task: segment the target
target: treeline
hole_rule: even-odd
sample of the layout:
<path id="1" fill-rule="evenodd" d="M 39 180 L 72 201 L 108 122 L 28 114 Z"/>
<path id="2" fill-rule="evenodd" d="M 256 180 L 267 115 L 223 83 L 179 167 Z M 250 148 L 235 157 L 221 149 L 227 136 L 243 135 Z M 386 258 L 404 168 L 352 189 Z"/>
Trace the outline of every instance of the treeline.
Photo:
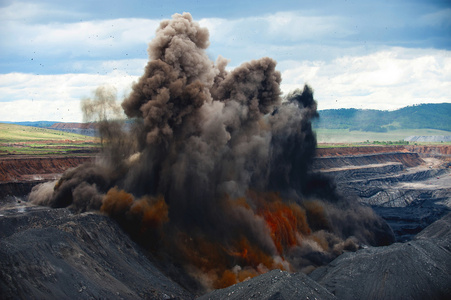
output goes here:
<path id="1" fill-rule="evenodd" d="M 319 111 L 320 118 L 314 122 L 315 128 L 338 129 L 345 129 L 357 131 L 385 132 L 398 129 L 436 129 L 440 130 L 451 131 L 451 103 L 444 103 L 440 104 L 423 104 L 405 107 L 394 111 L 390 111 L 355 109 L 332 109 Z"/>

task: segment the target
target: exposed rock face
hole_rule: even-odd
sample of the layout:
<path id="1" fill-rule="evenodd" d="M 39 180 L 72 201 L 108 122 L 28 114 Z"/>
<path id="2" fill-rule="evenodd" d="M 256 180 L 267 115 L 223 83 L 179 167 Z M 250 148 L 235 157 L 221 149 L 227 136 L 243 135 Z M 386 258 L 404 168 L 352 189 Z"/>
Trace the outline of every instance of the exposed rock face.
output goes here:
<path id="1" fill-rule="evenodd" d="M 311 273 L 310 277 L 326 288 L 340 299 L 448 299 L 451 294 L 451 214 L 430 226 L 415 239 L 406 243 L 397 243 L 390 246 L 364 249 L 353 253 L 346 253 L 335 260 L 327 266 L 318 269 Z"/>
<path id="2" fill-rule="evenodd" d="M 379 153 L 402 152 L 408 152 L 405 145 L 398 145 L 396 146 L 373 146 L 367 147 L 369 146 L 353 147 L 343 147 L 321 148 L 317 149 L 316 154 L 317 157 L 345 156 L 358 155 L 362 155 Z M 413 150 L 409 152 L 414 152 Z"/>
<path id="3" fill-rule="evenodd" d="M 23 203 L 19 205 L 10 204 L 0 210 L 0 299 L 72 299 L 76 298 L 131 299 L 145 298 L 150 299 L 191 299 L 193 296 L 161 273 L 136 244 L 108 217 L 94 213 L 72 214 L 66 209 L 55 209 L 31 206 Z"/>
<path id="4" fill-rule="evenodd" d="M 17 197 L 22 197 L 30 193 L 33 187 L 38 184 L 46 182 L 46 180 L 34 180 L 30 181 L 0 182 L 0 199 L 12 198 Z"/>
<path id="5" fill-rule="evenodd" d="M 274 270 L 247 281 L 239 283 L 224 289 L 214 291 L 199 298 L 200 300 L 233 299 L 239 300 L 244 299 L 283 299 L 287 300 L 316 299 L 337 299 L 334 295 L 329 292 L 322 286 L 311 279 L 306 275 L 302 273 L 295 273 L 291 274 L 285 271 L 278 270 Z"/>
<path id="6" fill-rule="evenodd" d="M 86 156 L 74 156 L 66 157 L 62 156 L 52 157 L 21 156 L 19 157 L 0 157 L 0 200 L 7 197 L 16 196 L 21 197 L 29 194 L 33 186 L 50 180 L 54 180 L 60 177 L 61 173 L 70 168 L 75 167 L 94 158 Z"/>
<path id="7" fill-rule="evenodd" d="M 383 146 L 377 146 L 345 147 L 319 148 L 316 153 L 317 157 L 338 156 L 372 154 L 378 153 L 401 152 L 408 152 L 424 154 L 430 154 L 451 155 L 451 145 L 438 145 L 405 145 Z"/>
<path id="8" fill-rule="evenodd" d="M 390 162 L 399 162 L 408 167 L 412 167 L 420 165 L 423 161 L 422 160 L 417 153 L 395 152 L 385 153 L 364 154 L 340 156 L 318 157 L 315 161 L 313 167 L 318 170 L 348 166 L 358 166 L 380 164 Z"/>
<path id="9" fill-rule="evenodd" d="M 69 168 L 78 166 L 82 163 L 94 159 L 91 157 L 82 156 L 58 157 L 26 157 L 2 157 L 0 160 L 0 182 L 13 181 L 18 181 L 30 179 L 56 174 L 60 174 Z"/>
<path id="10" fill-rule="evenodd" d="M 449 145 L 420 145 L 422 146 L 414 145 L 409 145 L 404 148 L 411 152 L 421 153 L 419 154 L 427 156 L 434 155 L 439 155 L 443 156 L 444 155 L 448 156 L 448 160 L 450 159 L 451 153 L 451 146 Z"/>
<path id="11" fill-rule="evenodd" d="M 355 195 L 359 197 L 361 202 L 371 206 L 380 215 L 387 221 L 392 228 L 398 241 L 406 241 L 451 210 L 451 171 L 449 167 L 448 146 L 398 146 L 394 147 L 373 147 L 376 149 L 355 148 L 321 149 L 315 163 L 315 167 L 324 175 L 334 178 L 338 190 L 345 195 Z M 412 153 L 406 151 L 419 151 L 419 153 Z M 358 150 L 366 154 L 359 154 Z M 392 152 L 394 148 L 398 152 Z M 358 155 L 348 155 L 353 153 Z M 335 156 L 326 156 L 331 154 Z"/>

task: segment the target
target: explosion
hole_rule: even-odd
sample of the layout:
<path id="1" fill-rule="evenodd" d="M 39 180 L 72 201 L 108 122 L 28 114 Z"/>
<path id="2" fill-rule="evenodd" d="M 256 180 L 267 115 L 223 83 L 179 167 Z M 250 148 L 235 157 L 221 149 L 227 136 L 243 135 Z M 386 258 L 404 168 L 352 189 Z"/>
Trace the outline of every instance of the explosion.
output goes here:
<path id="1" fill-rule="evenodd" d="M 268 57 L 246 63 L 231 71 L 226 70 L 227 60 L 220 57 L 213 63 L 205 52 L 210 42 L 208 30 L 199 26 L 187 12 L 162 22 L 149 46 L 149 60 L 143 76 L 133 86 L 131 94 L 122 102 L 122 108 L 128 119 L 124 122 L 102 120 L 98 126 L 103 139 L 103 150 L 94 163 L 85 164 L 66 172 L 58 182 L 35 187 L 29 197 L 32 202 L 53 207 L 68 207 L 77 212 L 100 211 L 111 216 L 139 243 L 161 262 L 162 269 L 171 269 L 170 275 L 175 281 L 196 283 L 186 288 L 200 292 L 228 286 L 276 268 L 292 271 L 308 271 L 330 261 L 344 251 L 357 249 L 361 244 L 381 245 L 393 242 L 391 229 L 367 207 L 360 206 L 356 200 L 338 195 L 329 180 L 310 171 L 317 144 L 310 120 L 318 116 L 312 89 L 308 86 L 282 97 L 280 89 L 281 75 L 276 69 L 276 62 Z"/>

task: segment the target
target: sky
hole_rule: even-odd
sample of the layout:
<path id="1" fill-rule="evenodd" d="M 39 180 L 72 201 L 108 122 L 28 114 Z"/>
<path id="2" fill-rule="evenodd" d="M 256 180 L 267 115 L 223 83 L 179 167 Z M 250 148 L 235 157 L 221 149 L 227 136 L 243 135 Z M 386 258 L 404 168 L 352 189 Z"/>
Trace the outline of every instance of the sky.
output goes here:
<path id="1" fill-rule="evenodd" d="M 0 0 L 0 121 L 33 121 L 44 120 L 66 122 L 83 122 L 80 99 L 92 97 L 96 87 L 106 85 L 116 88 L 119 103 L 130 92 L 132 84 L 143 74 L 148 58 L 147 48 L 160 22 L 176 13 L 190 12 L 195 21 L 210 31 L 210 45 L 206 52 L 213 62 L 219 55 L 229 59 L 228 70 L 232 69 L 248 61 L 268 56 L 277 61 L 277 68 L 282 74 L 281 88 L 284 94 L 308 84 L 313 88 L 319 109 L 350 108 L 392 110 L 415 104 L 451 102 L 451 0 L 441 1 L 429 0 L 405 1 L 297 0 L 268 0 L 250 1 L 242 0 L 156 1 L 152 0 L 104 1 L 25 0 L 19 1 Z"/>

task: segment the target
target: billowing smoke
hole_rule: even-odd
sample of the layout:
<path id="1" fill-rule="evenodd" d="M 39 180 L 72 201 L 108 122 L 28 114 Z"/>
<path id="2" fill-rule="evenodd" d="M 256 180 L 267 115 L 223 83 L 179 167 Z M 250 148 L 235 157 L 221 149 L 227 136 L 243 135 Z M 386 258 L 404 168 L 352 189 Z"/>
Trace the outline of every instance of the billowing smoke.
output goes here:
<path id="1" fill-rule="evenodd" d="M 68 207 L 78 212 L 98 209 L 116 219 L 135 240 L 152 252 L 174 279 L 194 290 L 205 290 L 227 286 L 276 268 L 292 271 L 308 271 L 328 262 L 345 251 L 353 251 L 363 244 L 379 245 L 391 243 L 394 238 L 389 227 L 368 208 L 359 205 L 355 199 L 342 197 L 336 193 L 333 184 L 329 180 L 311 172 L 311 165 L 315 153 L 316 141 L 310 121 L 318 115 L 312 89 L 307 86 L 282 98 L 280 89 L 281 75 L 276 69 L 276 62 L 268 57 L 246 63 L 231 71 L 226 70 L 227 60 L 221 57 L 215 62 L 210 61 L 205 50 L 209 44 L 207 29 L 200 27 L 187 12 L 162 22 L 149 48 L 150 59 L 143 74 L 121 106 L 129 119 L 124 124 L 102 120 L 103 152 L 94 163 L 82 165 L 65 173 L 52 187 L 48 183 L 33 190 L 29 197 L 33 202 L 56 207 Z M 108 90 L 98 90 L 97 99 L 104 99 L 101 93 Z M 90 110 L 96 102 L 88 102 Z"/>

